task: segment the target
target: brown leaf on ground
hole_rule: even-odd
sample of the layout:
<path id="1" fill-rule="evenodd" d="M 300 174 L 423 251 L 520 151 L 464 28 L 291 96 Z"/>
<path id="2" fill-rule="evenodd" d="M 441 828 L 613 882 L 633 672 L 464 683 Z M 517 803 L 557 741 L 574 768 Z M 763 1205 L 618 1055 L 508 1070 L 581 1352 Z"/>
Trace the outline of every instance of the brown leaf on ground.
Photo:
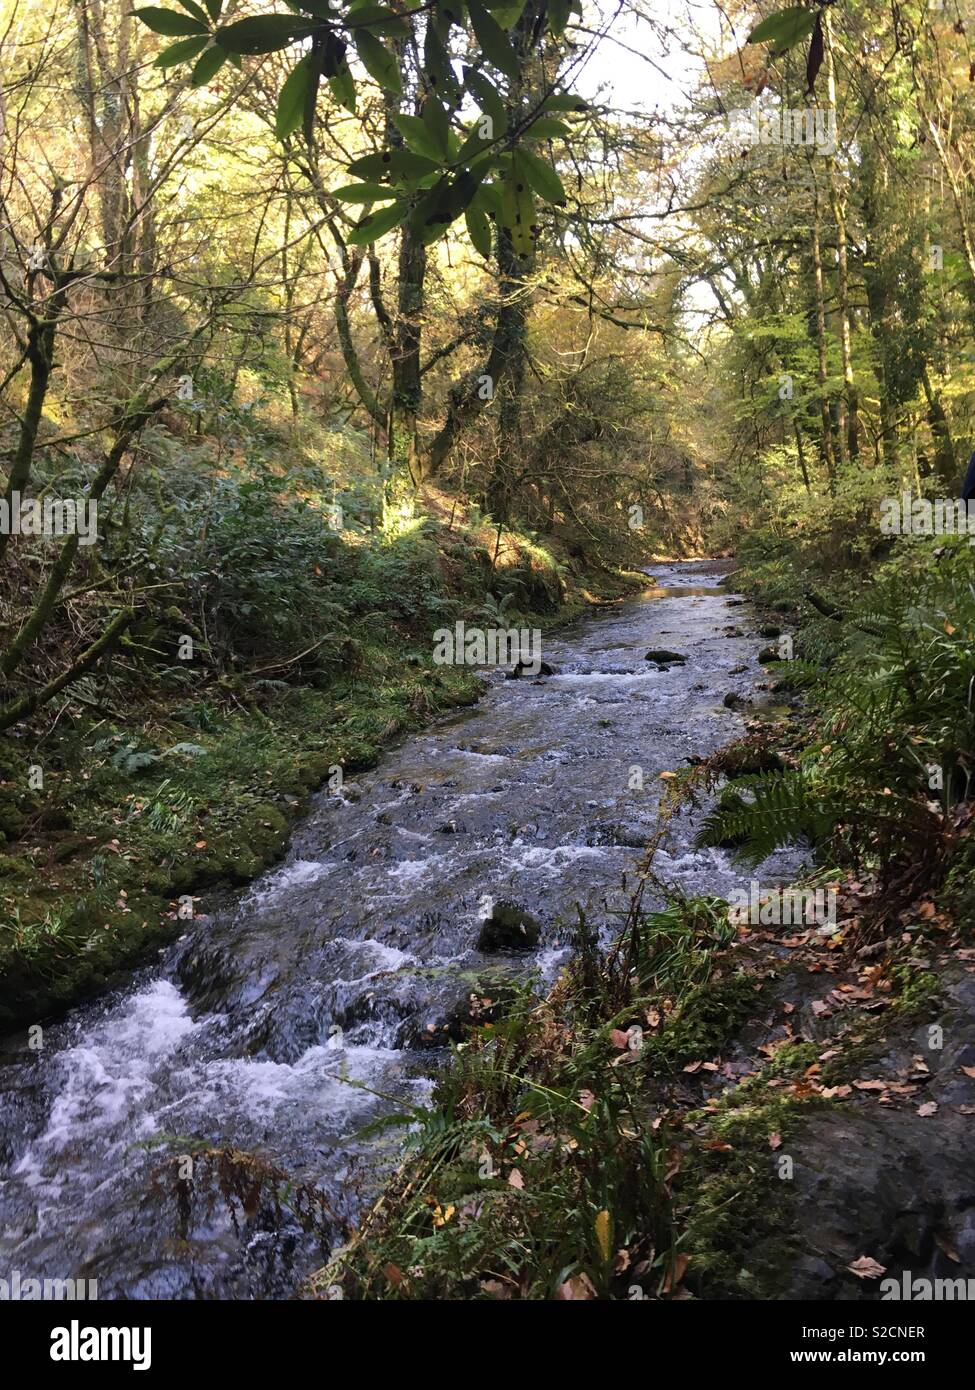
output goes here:
<path id="1" fill-rule="evenodd" d="M 781 1146 L 782 1142 L 781 1134 L 777 1131 L 769 1135 L 768 1138 L 769 1147 L 773 1150 L 777 1150 Z"/>
<path id="2" fill-rule="evenodd" d="M 845 1267 L 861 1279 L 873 1279 L 878 1278 L 886 1272 L 886 1268 L 871 1257 L 862 1255 Z"/>
<path id="3" fill-rule="evenodd" d="M 669 1293 L 681 1283 L 689 1263 L 689 1255 L 681 1253 L 676 1256 L 672 1265 L 668 1269 L 663 1282 L 662 1291 L 665 1294 Z"/>
<path id="4" fill-rule="evenodd" d="M 918 1116 L 929 1117 L 937 1113 L 939 1108 L 937 1102 L 933 1101 L 929 1101 L 921 1105 L 917 1111 Z"/>
<path id="5" fill-rule="evenodd" d="M 557 1293 L 557 1298 L 567 1301 L 580 1301 L 595 1300 L 598 1296 L 594 1286 L 586 1273 L 580 1273 L 573 1276 L 561 1285 Z"/>

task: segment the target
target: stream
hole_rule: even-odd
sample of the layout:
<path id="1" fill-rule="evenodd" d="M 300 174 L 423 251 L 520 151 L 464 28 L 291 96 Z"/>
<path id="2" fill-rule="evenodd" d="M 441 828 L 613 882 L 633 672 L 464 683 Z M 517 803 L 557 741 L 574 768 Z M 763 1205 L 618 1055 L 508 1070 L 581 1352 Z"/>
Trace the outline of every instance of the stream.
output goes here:
<path id="1" fill-rule="evenodd" d="M 44 1030 L 44 1049 L 32 1053 L 19 1036 L 0 1059 L 0 1277 L 97 1279 L 101 1298 L 286 1298 L 324 1258 L 329 1241 L 255 1199 L 242 1219 L 219 1195 L 180 1211 L 167 1159 L 206 1144 L 251 1152 L 325 1194 L 340 1218 L 353 1220 L 395 1156 L 400 1137 L 363 1137 L 362 1128 L 386 1110 L 425 1104 L 447 1052 L 429 1046 L 484 967 L 531 970 L 550 981 L 564 960 L 576 903 L 612 934 L 655 820 L 661 773 L 720 747 L 741 732 L 742 720 L 721 703 L 729 690 L 748 696 L 762 676 L 750 610 L 717 584 L 727 566 L 705 561 L 652 567 L 653 587 L 635 599 L 591 613 L 543 640 L 542 655 L 557 673 L 534 681 L 485 672 L 486 691 L 477 706 L 445 717 L 386 753 L 374 770 L 318 795 L 294 831 L 287 858 L 245 890 L 199 906 L 201 913 L 152 968 Z M 673 821 L 655 870 L 687 891 L 724 895 L 744 877 L 722 850 L 694 850 L 695 818 L 686 813 Z M 532 914 L 544 926 L 537 950 L 519 957 L 482 955 L 475 948 L 480 925 L 502 899 Z M 765 885 L 791 880 L 797 856 L 783 852 L 755 873 Z M 660 668 L 644 658 L 656 646 L 686 654 L 687 663 Z M 633 789 L 633 768 L 642 768 L 643 790 Z"/>

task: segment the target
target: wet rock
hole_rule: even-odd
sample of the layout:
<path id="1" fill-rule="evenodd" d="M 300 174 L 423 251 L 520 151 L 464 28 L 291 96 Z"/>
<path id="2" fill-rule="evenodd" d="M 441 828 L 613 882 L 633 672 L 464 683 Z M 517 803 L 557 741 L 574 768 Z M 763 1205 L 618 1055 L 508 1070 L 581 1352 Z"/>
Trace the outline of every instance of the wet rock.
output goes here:
<path id="1" fill-rule="evenodd" d="M 733 710 L 739 710 L 747 707 L 750 703 L 748 699 L 735 692 L 731 691 L 724 696 L 723 703 L 724 707 Z"/>
<path id="2" fill-rule="evenodd" d="M 531 666 L 519 660 L 510 671 L 505 673 L 505 679 L 534 678 L 540 676 L 552 676 L 558 673 L 556 669 L 544 661 L 539 662 L 537 671 L 533 670 Z"/>
<path id="3" fill-rule="evenodd" d="M 464 980 L 456 997 L 443 1003 L 433 1015 L 425 1014 L 412 1021 L 402 1039 L 402 1045 L 426 1049 L 444 1047 L 450 1042 L 462 1042 L 471 1029 L 496 1021 L 513 996 L 511 980 L 503 971 L 494 970 L 482 972 Z"/>
<path id="4" fill-rule="evenodd" d="M 781 662 L 784 658 L 776 647 L 769 646 L 762 649 L 758 654 L 758 661 L 763 664 L 767 664 Z"/>
<path id="5" fill-rule="evenodd" d="M 734 626 L 728 626 L 723 629 L 723 635 L 729 638 L 738 638 L 743 636 L 744 634 L 741 628 Z"/>
<path id="6" fill-rule="evenodd" d="M 483 923 L 477 940 L 477 950 L 486 953 L 509 951 L 524 951 L 534 949 L 540 939 L 541 925 L 535 918 L 509 901 L 501 900 L 494 904 L 490 915 Z"/>
<path id="7" fill-rule="evenodd" d="M 759 635 L 764 638 L 771 639 L 778 638 L 781 634 L 781 628 L 773 624 L 766 624 L 759 627 Z"/>
<path id="8" fill-rule="evenodd" d="M 660 649 L 651 649 L 646 653 L 645 660 L 654 662 L 659 666 L 664 666 L 672 664 L 685 664 L 688 658 L 684 655 L 662 648 Z"/>

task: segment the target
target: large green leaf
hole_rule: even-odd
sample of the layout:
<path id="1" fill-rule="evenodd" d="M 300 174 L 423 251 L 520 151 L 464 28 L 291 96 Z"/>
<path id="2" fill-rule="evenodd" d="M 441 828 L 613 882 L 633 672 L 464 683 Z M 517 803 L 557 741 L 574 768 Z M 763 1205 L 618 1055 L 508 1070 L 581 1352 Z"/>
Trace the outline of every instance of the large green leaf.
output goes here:
<path id="1" fill-rule="evenodd" d="M 359 203 L 388 202 L 397 196 L 396 190 L 391 187 L 372 183 L 358 183 L 344 186 L 332 192 L 331 196 L 343 202 Z"/>
<path id="2" fill-rule="evenodd" d="M 759 23 L 750 33 L 747 40 L 748 43 L 770 43 L 780 52 L 784 52 L 812 33 L 817 17 L 817 11 L 794 6 L 778 12 Z"/>
<path id="3" fill-rule="evenodd" d="M 281 87 L 277 103 L 275 121 L 275 133 L 278 139 L 284 140 L 300 126 L 302 122 L 309 88 L 313 77 L 313 55 L 309 54 L 300 60 Z"/>
<path id="4" fill-rule="evenodd" d="M 355 3 L 349 7 L 345 27 L 355 37 L 358 31 L 367 27 L 372 34 L 406 38 L 411 32 L 407 21 L 386 7 L 364 0 L 364 3 Z"/>
<path id="5" fill-rule="evenodd" d="M 134 11 L 135 15 L 154 32 L 166 36 L 188 36 L 208 33 L 207 26 L 189 15 L 155 6 L 138 8 Z"/>
<path id="6" fill-rule="evenodd" d="M 161 68 L 168 68 L 176 66 L 197 56 L 209 44 L 209 36 L 205 34 L 182 39 L 164 49 L 155 60 L 153 66 Z"/>
<path id="7" fill-rule="evenodd" d="M 297 38 L 310 35 L 316 27 L 315 21 L 301 19 L 292 14 L 279 13 L 249 17 L 217 29 L 217 39 L 221 46 L 231 53 L 257 55 L 273 52 L 286 47 Z"/>
<path id="8" fill-rule="evenodd" d="M 430 94 L 424 102 L 421 113 L 422 120 L 430 134 L 432 142 L 442 158 L 446 158 L 449 152 L 450 136 L 450 124 L 446 111 L 436 96 Z"/>
<path id="9" fill-rule="evenodd" d="M 417 181 L 439 173 L 439 166 L 435 161 L 405 149 L 396 149 L 361 157 L 348 165 L 348 172 L 358 178 L 369 180 L 389 179 L 407 182 Z"/>
<path id="10" fill-rule="evenodd" d="M 353 40 L 360 59 L 370 76 L 385 90 L 395 94 L 402 93 L 402 83 L 399 64 L 395 55 L 382 44 L 372 33 L 363 29 L 353 31 Z"/>
<path id="11" fill-rule="evenodd" d="M 515 253 L 524 258 L 528 258 L 533 250 L 535 218 L 534 203 L 531 187 L 516 157 L 512 160 L 502 188 L 502 222 L 510 236 Z"/>
<path id="12" fill-rule="evenodd" d="M 505 33 L 496 21 L 478 0 L 468 0 L 468 8 L 475 35 L 485 57 L 494 66 L 511 78 L 517 78 L 519 70 L 518 59 Z"/>
<path id="13" fill-rule="evenodd" d="M 520 176 L 525 177 L 537 193 L 548 202 L 559 205 L 564 205 L 566 201 L 566 194 L 560 178 L 549 163 L 520 146 L 514 157 L 514 163 Z"/>
<path id="14" fill-rule="evenodd" d="M 333 96 L 338 103 L 353 114 L 356 109 L 356 90 L 354 81 L 350 68 L 344 61 L 328 79 L 329 86 Z"/>
<path id="15" fill-rule="evenodd" d="M 207 30 L 210 26 L 207 14 L 195 0 L 179 0 L 179 4 L 192 16 L 198 20 Z"/>
<path id="16" fill-rule="evenodd" d="M 481 73 L 468 67 L 463 69 L 466 88 L 477 100 L 483 113 L 491 117 L 494 124 L 494 135 L 498 136 L 503 135 L 507 127 L 507 116 L 503 101 L 493 84 Z"/>
<path id="17" fill-rule="evenodd" d="M 352 230 L 347 237 L 348 243 L 354 245 L 364 245 L 376 240 L 403 222 L 410 212 L 410 204 L 406 199 L 366 215 Z"/>
<path id="18" fill-rule="evenodd" d="M 191 77 L 190 85 L 195 88 L 204 87 L 227 60 L 228 55 L 218 46 L 214 45 L 204 52 L 194 67 Z"/>
<path id="19" fill-rule="evenodd" d="M 427 159 L 439 163 L 444 157 L 447 150 L 442 146 L 426 121 L 418 117 L 404 114 L 396 114 L 392 118 L 395 125 L 411 150 Z"/>
<path id="20" fill-rule="evenodd" d="M 479 208 L 472 205 L 467 208 L 465 215 L 467 229 L 472 243 L 476 251 L 485 258 L 490 257 L 493 241 L 491 223 L 486 213 Z"/>

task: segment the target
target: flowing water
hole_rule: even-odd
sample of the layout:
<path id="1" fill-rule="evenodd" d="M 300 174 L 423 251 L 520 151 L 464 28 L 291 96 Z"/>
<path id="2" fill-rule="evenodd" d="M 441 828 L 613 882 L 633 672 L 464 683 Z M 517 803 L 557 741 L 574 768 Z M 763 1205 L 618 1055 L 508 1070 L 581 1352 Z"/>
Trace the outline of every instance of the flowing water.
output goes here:
<path id="1" fill-rule="evenodd" d="M 581 619 L 544 642 L 543 656 L 557 673 L 534 681 L 490 673 L 479 705 L 442 720 L 385 755 L 376 769 L 316 798 L 282 865 L 196 919 L 153 969 L 45 1030 L 43 1050 L 29 1051 L 22 1037 L 9 1041 L 0 1070 L 0 1276 L 97 1279 L 100 1297 L 234 1298 L 287 1296 L 322 1259 L 323 1247 L 299 1222 L 254 1202 L 234 1220 L 222 1199 L 181 1210 L 168 1158 L 212 1144 L 252 1152 L 323 1193 L 342 1218 L 353 1217 L 390 1159 L 390 1143 L 360 1133 L 383 1110 L 425 1103 L 444 1055 L 429 1049 L 432 1034 L 470 992 L 473 974 L 488 965 L 535 969 L 550 979 L 563 959 L 576 903 L 611 930 L 655 820 L 661 773 L 716 748 L 741 732 L 741 719 L 721 704 L 729 689 L 747 695 L 762 675 L 746 608 L 730 605 L 717 563 L 656 566 L 646 595 Z M 723 894 L 742 880 L 722 851 L 693 849 L 694 818 L 678 817 L 654 867 L 687 891 Z M 544 924 L 540 945 L 528 960 L 482 956 L 475 948 L 480 925 L 498 900 L 512 901 Z M 791 878 L 795 856 L 781 855 L 761 868 L 764 885 Z M 688 662 L 660 669 L 644 657 L 655 646 L 684 653 Z"/>

